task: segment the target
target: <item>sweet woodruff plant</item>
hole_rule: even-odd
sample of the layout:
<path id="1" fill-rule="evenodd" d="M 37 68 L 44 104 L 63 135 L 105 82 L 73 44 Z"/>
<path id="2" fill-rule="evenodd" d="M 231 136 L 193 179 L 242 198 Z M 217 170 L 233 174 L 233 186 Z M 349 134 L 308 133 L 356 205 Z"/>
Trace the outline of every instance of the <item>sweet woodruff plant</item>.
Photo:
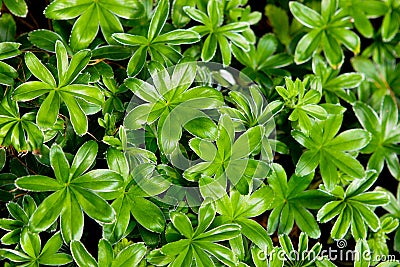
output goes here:
<path id="1" fill-rule="evenodd" d="M 235 266 L 246 267 L 318 266 L 399 267 L 400 235 L 400 166 L 399 162 L 400 146 L 399 102 L 400 92 L 400 0 L 249 1 L 245 0 L 36 0 L 0 0 L 0 229 L 0 262 L 6 266 L 86 266 L 113 267 L 152 266 Z"/>

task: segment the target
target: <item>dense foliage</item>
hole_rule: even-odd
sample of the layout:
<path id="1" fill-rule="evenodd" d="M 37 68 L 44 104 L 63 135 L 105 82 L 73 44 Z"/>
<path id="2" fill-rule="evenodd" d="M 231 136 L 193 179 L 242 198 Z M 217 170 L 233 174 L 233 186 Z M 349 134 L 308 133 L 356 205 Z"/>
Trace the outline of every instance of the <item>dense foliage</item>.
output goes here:
<path id="1" fill-rule="evenodd" d="M 400 139 L 399 109 L 400 97 L 400 0 L 249 1 L 245 0 L 58 0 L 48 1 L 0 0 L 0 172 L 1 233 L 0 262 L 6 266 L 199 266 L 345 266 L 350 263 L 358 267 L 378 266 L 383 267 L 400 266 L 395 259 L 400 251 L 400 165 L 398 156 Z M 333 247 L 336 254 L 326 254 Z"/>

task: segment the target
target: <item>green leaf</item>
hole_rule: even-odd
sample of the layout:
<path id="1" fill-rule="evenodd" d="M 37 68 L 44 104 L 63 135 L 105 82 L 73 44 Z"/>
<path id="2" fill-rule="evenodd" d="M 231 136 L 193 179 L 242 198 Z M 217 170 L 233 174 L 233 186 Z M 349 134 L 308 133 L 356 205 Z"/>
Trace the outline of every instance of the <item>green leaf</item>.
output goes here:
<path id="1" fill-rule="evenodd" d="M 362 81 L 363 81 L 364 77 L 362 74 L 356 73 L 345 73 L 333 79 L 328 81 L 325 85 L 325 86 L 335 88 L 353 88 L 359 86 Z"/>
<path id="2" fill-rule="evenodd" d="M 321 174 L 324 184 L 328 190 L 332 190 L 338 182 L 339 178 L 338 172 L 337 170 L 337 166 L 333 164 L 330 160 L 330 156 L 328 155 L 321 155 L 320 162 L 320 170 Z"/>
<path id="3" fill-rule="evenodd" d="M 57 40 L 55 45 L 55 49 L 57 57 L 57 61 L 58 77 L 60 81 L 63 81 L 64 79 L 64 75 L 68 70 L 68 66 L 69 62 L 68 59 L 68 55 L 67 51 L 65 47 L 61 41 Z"/>
<path id="4" fill-rule="evenodd" d="M 284 205 L 282 211 L 280 215 L 278 231 L 278 234 L 288 234 L 291 230 L 293 228 L 294 222 L 294 218 L 293 207 L 292 209 L 288 204 Z"/>
<path id="5" fill-rule="evenodd" d="M 137 243 L 129 246 L 122 250 L 116 257 L 112 263 L 111 267 L 134 267 L 139 265 L 146 254 L 147 250 L 145 245 L 141 243 Z"/>
<path id="6" fill-rule="evenodd" d="M 118 198 L 113 202 L 111 206 L 112 206 L 116 213 L 116 219 L 114 223 L 104 225 L 103 230 L 103 236 L 108 240 L 113 243 L 118 242 L 126 233 L 130 220 L 130 208 L 129 203 L 126 197 L 123 196 Z"/>
<path id="7" fill-rule="evenodd" d="M 154 39 L 153 43 L 165 43 L 175 45 L 186 44 L 190 44 L 198 42 L 200 39 L 200 35 L 196 32 L 189 30 L 175 30 L 166 33 L 159 36 Z"/>
<path id="8" fill-rule="evenodd" d="M 16 243 L 20 242 L 20 237 L 21 229 L 16 229 L 14 230 L 13 230 L 4 235 L 1 239 L 2 244 L 7 245 L 18 244 Z"/>
<path id="9" fill-rule="evenodd" d="M 322 0 L 321 5 L 321 16 L 326 20 L 327 20 L 334 15 L 338 6 L 338 1 L 334 0 Z"/>
<path id="10" fill-rule="evenodd" d="M 0 84 L 7 85 L 5 86 L 10 86 L 14 85 L 14 79 L 18 77 L 18 73 L 17 72 L 14 68 L 9 65 L 5 63 L 0 61 Z"/>
<path id="11" fill-rule="evenodd" d="M 88 123 L 86 115 L 83 111 L 74 97 L 64 94 L 63 93 L 63 98 L 64 102 L 66 105 L 70 116 L 71 122 L 75 132 L 79 135 L 84 135 L 87 131 L 88 127 Z"/>
<path id="12" fill-rule="evenodd" d="M 41 252 L 41 257 L 48 257 L 52 256 L 57 253 L 57 252 L 61 247 L 63 245 L 63 241 L 60 232 L 56 232 L 47 242 L 44 246 Z"/>
<path id="13" fill-rule="evenodd" d="M 17 49 L 21 46 L 20 45 L 19 43 L 11 42 L 3 42 L 1 43 L 0 44 L 0 60 L 11 58 L 17 56 L 22 53 Z"/>
<path id="14" fill-rule="evenodd" d="M 327 115 L 327 113 L 325 109 L 318 105 L 311 104 L 307 104 L 302 106 L 301 105 L 300 109 L 305 111 L 308 114 L 318 119 L 322 120 L 326 119 Z"/>
<path id="15" fill-rule="evenodd" d="M 80 50 L 82 51 L 77 52 L 72 58 L 69 66 L 67 72 L 65 72 L 63 77 L 61 78 L 60 79 L 60 86 L 62 86 L 70 84 L 75 80 L 76 80 L 79 74 L 87 65 L 88 64 L 91 57 L 91 53 L 90 50 Z M 59 42 L 59 46 L 63 46 L 63 44 Z M 58 58 L 62 55 L 57 55 Z"/>
<path id="16" fill-rule="evenodd" d="M 217 138 L 218 130 L 216 124 L 210 119 L 206 117 L 199 117 L 201 118 L 196 118 L 188 122 L 184 125 L 184 128 L 190 133 L 199 138 L 207 140 L 214 140 Z"/>
<path id="17" fill-rule="evenodd" d="M 323 206 L 318 212 L 317 217 L 318 221 L 322 223 L 329 221 L 339 214 L 343 210 L 344 206 L 341 201 L 331 201 Z"/>
<path id="18" fill-rule="evenodd" d="M 268 178 L 268 182 L 272 189 L 275 193 L 276 195 L 282 197 L 286 197 L 288 188 L 287 183 L 287 177 L 285 171 L 282 166 L 277 164 L 273 164 L 272 167 L 273 171 L 272 175 Z"/>
<path id="19" fill-rule="evenodd" d="M 388 42 L 392 40 L 395 36 L 398 31 L 400 25 L 399 18 L 399 13 L 397 12 L 392 11 L 385 14 L 382 24 L 381 29 L 382 38 L 384 42 Z"/>
<path id="20" fill-rule="evenodd" d="M 72 49 L 77 51 L 88 47 L 90 43 L 94 40 L 98 32 L 99 24 L 99 20 L 98 16 L 97 9 L 94 4 L 86 9 L 84 13 L 78 18 L 73 27 L 71 32 L 70 41 L 70 45 Z"/>
<path id="21" fill-rule="evenodd" d="M 351 200 L 357 201 L 362 203 L 363 204 L 371 206 L 378 206 L 382 205 L 383 206 L 387 204 L 388 204 L 389 199 L 387 194 L 383 192 L 365 192 L 352 197 L 351 196 Z"/>
<path id="22" fill-rule="evenodd" d="M 147 45 L 148 43 L 149 42 L 147 38 L 139 35 L 134 35 L 126 33 L 114 33 L 112 36 L 115 40 L 122 44 L 133 46 Z"/>
<path id="23" fill-rule="evenodd" d="M 85 102 L 80 101 L 83 100 L 93 105 L 99 106 L 99 107 L 103 105 L 104 101 L 104 96 L 102 92 L 96 87 L 88 85 L 77 84 L 73 84 L 71 85 L 67 85 L 57 91 L 60 92 L 62 96 L 65 96 L 66 94 L 74 96 L 79 101 L 78 103 L 83 107 L 85 107 L 81 104 Z M 90 114 L 90 113 L 86 111 L 86 113 Z"/>
<path id="24" fill-rule="evenodd" d="M 241 226 L 241 230 L 242 234 L 246 236 L 248 238 L 256 245 L 260 248 L 265 251 L 267 251 L 272 248 L 272 243 L 271 239 L 267 236 L 266 230 L 258 223 L 253 220 L 249 219 L 240 219 L 235 221 Z"/>
<path id="25" fill-rule="evenodd" d="M 240 226 L 236 224 L 225 224 L 212 229 L 206 232 L 198 234 L 197 236 L 193 238 L 197 242 L 217 242 L 231 239 L 236 237 L 240 234 L 240 230 L 241 230 Z"/>
<path id="26" fill-rule="evenodd" d="M 123 180 L 120 174 L 110 170 L 94 170 L 74 179 L 70 182 L 75 186 L 78 186 L 82 188 L 91 190 L 97 193 L 108 200 L 106 196 L 111 194 L 113 197 L 116 193 L 118 196 L 120 190 L 122 189 L 122 182 Z"/>
<path id="27" fill-rule="evenodd" d="M 121 23 L 117 17 L 111 12 L 107 9 L 97 9 L 98 14 L 98 18 L 103 35 L 107 42 L 107 43 L 112 44 L 117 44 L 115 40 L 112 38 L 112 34 L 118 32 L 123 32 L 123 28 Z"/>
<path id="28" fill-rule="evenodd" d="M 0 42 L 4 42 L 13 41 L 15 40 L 16 32 L 16 24 L 14 20 L 12 15 L 4 12 L 0 18 Z"/>
<path id="29" fill-rule="evenodd" d="M 330 30 L 330 33 L 339 41 L 356 55 L 360 52 L 360 47 L 361 43 L 360 39 L 358 35 L 352 31 L 344 29 L 342 29 L 338 30 L 334 28 Z"/>
<path id="30" fill-rule="evenodd" d="M 130 57 L 132 53 L 132 48 L 118 45 L 108 45 L 104 46 L 101 46 L 96 48 L 92 50 L 92 59 L 102 59 L 104 58 L 110 60 L 121 60 L 126 59 Z"/>
<path id="31" fill-rule="evenodd" d="M 28 195 L 27 195 L 23 197 L 22 205 L 25 212 L 26 210 L 27 215 L 30 216 L 36 210 L 37 206 L 33 198 Z"/>
<path id="32" fill-rule="evenodd" d="M 331 141 L 327 147 L 333 147 L 333 149 L 341 151 L 356 151 L 361 149 L 366 146 L 369 142 L 371 138 L 371 137 L 370 133 L 364 130 L 358 129 L 351 129 L 353 130 L 348 130 L 340 134 Z"/>
<path id="33" fill-rule="evenodd" d="M 30 261 L 30 257 L 27 255 L 25 253 L 14 250 L 8 249 L 0 249 L 0 256 L 7 258 L 15 262 L 25 262 Z"/>
<path id="34" fill-rule="evenodd" d="M 209 267 L 215 266 L 215 264 L 205 252 L 201 249 L 195 246 L 194 248 L 193 246 L 194 251 L 193 252 L 194 256 L 197 266 L 202 267 L 211 266 Z"/>
<path id="35" fill-rule="evenodd" d="M 365 172 L 364 168 L 359 161 L 358 161 L 351 156 L 345 153 L 337 151 L 326 151 L 327 153 L 326 154 L 331 157 L 330 160 L 342 171 L 351 176 L 355 178 L 362 178 L 365 176 Z"/>
<path id="36" fill-rule="evenodd" d="M 82 237 L 84 228 L 84 219 L 82 210 L 73 192 L 69 191 L 68 197 L 64 201 L 63 205 L 64 207 L 63 211 L 61 215 L 61 221 L 60 225 L 62 236 L 65 242 L 68 243 L 74 240 L 78 240 Z"/>
<path id="37" fill-rule="evenodd" d="M 350 227 L 352 216 L 352 211 L 350 207 L 345 206 L 341 212 L 333 227 L 331 231 L 331 236 L 335 239 L 340 239 L 344 237 Z"/>
<path id="38" fill-rule="evenodd" d="M 73 179 L 81 175 L 89 169 L 92 165 L 95 162 L 98 149 L 98 144 L 94 141 L 92 140 L 87 142 L 81 146 L 75 156 L 72 164 L 70 169 L 70 173 L 71 179 Z"/>
<path id="39" fill-rule="evenodd" d="M 311 150 L 304 152 L 301 156 L 296 166 L 296 174 L 300 176 L 304 176 L 310 173 L 315 170 L 316 166 L 317 167 L 320 160 L 320 154 L 318 150 Z"/>
<path id="40" fill-rule="evenodd" d="M 292 251 L 294 251 L 294 248 L 292 242 L 288 236 L 289 235 L 281 235 L 277 238 L 279 238 L 279 242 L 285 253 L 289 258 L 293 260 L 294 258 L 291 254 Z"/>
<path id="41" fill-rule="evenodd" d="M 231 159 L 233 160 L 242 158 L 247 156 L 253 152 L 259 145 L 260 141 L 261 143 L 261 138 L 263 134 L 263 127 L 261 126 L 256 126 L 249 129 L 236 140 L 232 147 L 232 152 Z"/>
<path id="42" fill-rule="evenodd" d="M 231 46 L 227 39 L 223 36 L 218 34 L 217 39 L 222 56 L 223 65 L 225 66 L 229 66 L 231 63 Z"/>
<path id="43" fill-rule="evenodd" d="M 183 9 L 190 18 L 198 22 L 205 24 L 210 21 L 206 14 L 204 12 L 193 7 L 187 6 L 189 7 L 183 7 Z"/>
<path id="44" fill-rule="evenodd" d="M 358 31 L 364 36 L 368 38 L 372 38 L 374 31 L 374 29 L 371 23 L 365 14 L 360 9 L 356 7 L 352 7 L 351 9 L 352 15 L 354 19 L 354 24 Z"/>
<path id="45" fill-rule="evenodd" d="M 246 202 L 247 206 L 244 212 L 240 214 L 242 218 L 243 217 L 255 217 L 260 215 L 270 208 L 275 198 L 275 193 L 272 189 L 271 187 L 265 186 L 252 193 Z"/>
<path id="46" fill-rule="evenodd" d="M 8 202 L 10 203 L 7 203 L 7 209 L 11 216 L 18 221 L 20 221 L 26 223 L 28 222 L 28 216 L 25 211 L 21 208 L 21 206 L 16 203 L 12 202 Z"/>
<path id="47" fill-rule="evenodd" d="M 310 59 L 317 49 L 323 34 L 319 29 L 314 29 L 302 37 L 296 47 L 294 58 L 296 64 L 300 64 L 304 63 Z"/>
<path id="48" fill-rule="evenodd" d="M 229 39 L 232 43 L 242 49 L 243 52 L 249 52 L 250 48 L 250 42 L 242 35 L 238 33 L 228 31 L 224 33 L 224 36 Z"/>
<path id="49" fill-rule="evenodd" d="M 25 62 L 27 66 L 34 76 L 36 76 L 38 79 L 54 88 L 55 87 L 57 86 L 54 78 L 50 71 L 45 67 L 35 55 L 31 52 L 27 52 L 25 55 Z"/>
<path id="50" fill-rule="evenodd" d="M 124 179 L 129 175 L 129 167 L 128 162 L 124 154 L 120 151 L 114 148 L 110 147 L 107 151 L 106 155 L 107 163 L 110 169 L 117 172 L 121 174 Z"/>
<path id="51" fill-rule="evenodd" d="M 220 261 L 227 266 L 234 267 L 232 266 L 237 266 L 237 259 L 231 250 L 227 248 L 224 246 L 217 244 L 208 242 L 200 243 L 199 241 L 195 243 L 197 244 L 201 244 L 201 249 L 205 250 L 208 252 Z"/>
<path id="52" fill-rule="evenodd" d="M 20 221 L 15 220 L 11 219 L 0 219 L 0 228 L 4 230 L 11 231 L 17 228 L 19 228 L 23 226 L 23 223 Z"/>
<path id="53" fill-rule="evenodd" d="M 24 0 L 3 0 L 4 4 L 6 5 L 8 9 L 13 15 L 21 17 L 26 17 L 26 16 L 28 12 L 28 8 Z"/>
<path id="54" fill-rule="evenodd" d="M 27 176 L 18 178 L 15 182 L 16 186 L 22 189 L 36 192 L 55 191 L 56 191 L 63 188 L 63 185 L 60 184 L 59 181 L 49 177 L 40 175 L 30 175 L 32 176 Z"/>
<path id="55" fill-rule="evenodd" d="M 113 261 L 114 256 L 114 252 L 113 251 L 112 246 L 109 241 L 105 240 L 107 239 L 101 238 L 98 244 L 98 266 L 105 266 L 109 265 L 109 263 Z"/>
<path id="56" fill-rule="evenodd" d="M 73 242 L 72 240 L 70 247 L 73 258 L 79 267 L 98 267 L 97 263 L 93 257 L 89 253 L 79 240 L 78 241 L 74 240 Z"/>
<path id="57" fill-rule="evenodd" d="M 143 15 L 144 9 L 143 5 L 140 1 L 134 0 L 125 0 L 121 2 L 121 1 L 115 0 L 113 0 L 109 1 L 102 1 L 100 5 L 120 17 L 127 19 L 132 19 L 141 17 Z M 125 8 L 129 5 L 129 9 Z"/>
<path id="58" fill-rule="evenodd" d="M 4 148 L 0 148 L 0 170 L 2 170 L 6 162 L 6 152 Z"/>
<path id="59" fill-rule="evenodd" d="M 49 265 L 55 265 L 59 266 L 60 265 L 64 265 L 72 262 L 73 261 L 72 257 L 68 254 L 62 253 L 57 253 L 51 256 L 47 257 L 40 256 L 42 257 L 39 258 L 39 262 L 40 264 Z"/>
<path id="60" fill-rule="evenodd" d="M 283 208 L 284 206 L 284 204 L 280 204 L 280 205 L 274 208 L 270 214 L 269 218 L 268 219 L 267 230 L 269 235 L 271 235 L 275 232 L 279 225 L 280 216 Z"/>
<path id="61" fill-rule="evenodd" d="M 186 239 L 182 239 L 177 241 L 168 243 L 161 248 L 161 252 L 165 255 L 178 255 L 188 247 L 190 243 L 190 240 Z"/>
<path id="62" fill-rule="evenodd" d="M 147 55 L 147 47 L 143 46 L 140 46 L 134 53 L 130 59 L 128 63 L 127 72 L 128 76 L 134 76 L 138 74 L 142 69 L 145 63 Z"/>
<path id="63" fill-rule="evenodd" d="M 184 92 L 184 93 L 177 97 L 176 101 L 182 103 L 182 105 L 187 106 L 191 108 L 198 109 L 211 109 L 221 107 L 223 104 L 223 97 L 221 93 L 215 89 L 207 86 L 196 86 Z M 189 87 L 191 82 L 185 80 L 180 83 L 181 87 L 185 86 Z M 185 77 L 192 77 L 194 73 L 191 73 L 190 76 L 187 74 L 185 74 Z"/>
<path id="64" fill-rule="evenodd" d="M 392 129 L 396 127 L 398 119 L 398 110 L 395 102 L 391 96 L 387 95 L 386 95 L 383 100 L 381 107 L 380 112 L 382 119 L 382 131 L 383 133 L 387 133 Z"/>
<path id="65" fill-rule="evenodd" d="M 196 76 L 197 66 L 196 64 L 192 62 L 187 62 L 189 63 L 183 63 L 179 64 L 175 67 L 171 77 L 171 82 L 170 86 L 173 90 L 177 90 L 173 93 L 177 95 L 180 91 L 185 93 L 181 96 L 184 98 L 186 97 L 187 100 L 189 100 L 193 97 L 188 97 L 191 91 L 196 89 L 197 88 L 192 88 L 192 89 L 188 91 L 184 92 L 184 90 L 187 90 L 192 84 Z M 202 95 L 201 94 L 200 95 L 196 95 L 199 99 Z M 207 91 L 206 89 L 203 91 Z"/>
<path id="66" fill-rule="evenodd" d="M 287 46 L 291 42 L 291 38 L 289 34 L 289 18 L 287 12 L 283 9 L 274 5 L 270 4 L 267 4 L 265 8 L 265 14 L 266 14 L 273 29 L 274 34 L 276 35 L 281 42 Z"/>
<path id="67" fill-rule="evenodd" d="M 299 207 L 298 205 L 295 205 L 295 207 L 293 210 L 296 223 L 300 229 L 312 238 L 317 239 L 321 234 L 321 232 L 317 223 L 313 215 L 308 210 L 303 207 Z"/>
<path id="68" fill-rule="evenodd" d="M 315 11 L 312 9 L 298 2 L 291 1 L 289 5 L 290 10 L 295 18 L 301 22 L 301 23 L 310 28 L 317 28 L 322 26 L 323 24 L 323 17 Z"/>
<path id="69" fill-rule="evenodd" d="M 169 114 L 167 116 L 165 119 L 163 118 L 159 120 L 159 131 L 160 140 L 159 145 L 162 151 L 166 154 L 172 154 L 174 150 L 178 148 L 178 143 L 182 135 L 181 122 L 181 118 L 177 117 L 181 114 L 176 113 L 177 109 L 175 109 L 175 112 L 173 115 Z M 179 108 L 179 112 L 186 111 L 188 110 L 182 109 L 184 108 Z"/>
<path id="70" fill-rule="evenodd" d="M 127 129 L 134 130 L 141 128 L 146 122 L 153 122 L 157 119 L 158 119 L 164 110 L 165 109 L 161 108 L 160 109 L 153 112 L 151 110 L 155 107 L 150 104 L 142 104 L 129 111 L 129 112 L 125 118 L 124 123 L 124 125 Z"/>
<path id="71" fill-rule="evenodd" d="M 367 230 L 365 226 L 365 224 L 361 216 L 357 210 L 355 212 L 353 208 L 352 210 L 353 218 L 352 217 L 351 228 L 351 232 L 353 236 L 356 240 L 361 239 L 365 239 L 367 235 Z"/>
<path id="72" fill-rule="evenodd" d="M 301 196 L 301 193 L 308 188 L 314 177 L 314 173 L 310 173 L 309 175 L 303 177 L 293 174 L 287 184 L 288 188 L 286 195 L 291 199 L 298 197 L 296 196 Z"/>
<path id="73" fill-rule="evenodd" d="M 166 255 L 162 254 L 160 249 L 156 249 L 154 250 L 153 250 L 148 254 L 146 258 L 149 263 L 157 265 L 166 265 L 174 261 L 175 257 L 170 255 Z"/>
<path id="74" fill-rule="evenodd" d="M 83 13 L 93 2 L 89 1 L 84 1 L 77 5 L 76 2 L 71 2 L 67 0 L 56 0 L 51 3 L 45 10 L 45 14 L 47 18 L 60 20 L 61 19 L 71 19 L 76 17 Z"/>
<path id="75" fill-rule="evenodd" d="M 213 27 L 214 28 L 221 26 L 223 19 L 221 16 L 221 2 L 213 2 L 213 1 L 207 3 L 207 12 L 208 14 Z"/>
<path id="76" fill-rule="evenodd" d="M 190 18 L 188 17 L 184 11 L 184 7 L 195 7 L 197 1 L 193 0 L 174 0 L 172 6 L 171 16 L 173 24 L 176 28 L 181 28 L 185 26 L 186 24 L 190 22 Z"/>
<path id="77" fill-rule="evenodd" d="M 372 108 L 365 104 L 361 102 L 356 102 L 353 107 L 355 113 L 362 126 L 370 132 L 375 133 L 379 132 L 379 130 L 375 127 L 380 124 L 379 119 L 377 114 Z"/>
<path id="78" fill-rule="evenodd" d="M 353 211 L 358 212 L 361 216 L 362 217 L 364 222 L 375 232 L 379 229 L 380 225 L 380 223 L 379 219 L 376 214 L 367 207 L 361 204 L 356 203 L 352 203 L 351 206 L 353 207 Z"/>
<path id="79" fill-rule="evenodd" d="M 214 204 L 211 202 L 204 201 L 206 202 L 203 202 L 199 209 L 198 217 L 199 219 L 199 223 L 196 229 L 195 235 L 196 235 L 205 231 L 210 225 L 213 221 L 215 217 L 215 212 L 216 212 Z"/>
<path id="80" fill-rule="evenodd" d="M 376 181 L 378 177 L 378 176 L 375 171 L 368 171 L 365 173 L 367 173 L 366 177 L 363 179 L 355 180 L 347 187 L 346 192 L 346 196 L 349 198 L 360 194 L 369 189 Z"/>
<path id="81" fill-rule="evenodd" d="M 27 228 L 24 228 L 21 234 L 21 236 L 20 243 L 23 250 L 26 254 L 33 258 L 35 258 L 39 256 L 41 248 L 41 245 L 39 235 L 34 233 L 30 233 Z"/>
<path id="82" fill-rule="evenodd" d="M 66 199 L 68 195 L 67 190 L 59 190 L 47 197 L 39 206 L 33 214 L 29 222 L 29 229 L 33 232 L 40 232 L 44 231 L 48 228 L 54 223 L 61 213 L 63 208 L 63 203 L 64 199 Z"/>
<path id="83" fill-rule="evenodd" d="M 42 103 L 38 111 L 37 116 L 37 125 L 43 129 L 48 129 L 52 127 L 55 123 L 57 119 L 60 106 L 60 98 L 58 94 L 55 90 L 51 91 L 50 92 L 46 98 Z"/>
<path id="84" fill-rule="evenodd" d="M 212 34 L 209 34 L 205 41 L 203 45 L 201 56 L 202 60 L 206 62 L 210 61 L 214 56 L 216 52 L 217 48 L 217 39 L 215 35 L 216 34 L 210 33 Z"/>
<path id="85" fill-rule="evenodd" d="M 322 35 L 322 45 L 324 49 L 324 53 L 330 66 L 334 69 L 338 69 L 343 63 L 344 59 L 343 51 L 340 46 L 338 40 L 329 33 L 324 32 Z"/>
<path id="86" fill-rule="evenodd" d="M 388 169 L 394 178 L 399 179 L 400 177 L 400 166 L 398 157 L 397 153 L 393 152 L 391 153 L 387 153 L 388 155 L 387 154 L 385 158 L 386 160 Z"/>
<path id="87" fill-rule="evenodd" d="M 0 84 L 7 85 L 5 86 L 10 86 L 14 85 L 14 79 L 18 77 L 18 74 L 14 68 L 7 64 L 3 62 L 0 62 Z"/>
<path id="88" fill-rule="evenodd" d="M 140 224 L 148 230 L 154 232 L 159 233 L 163 231 L 165 226 L 165 219 L 163 214 L 159 207 L 150 201 L 143 198 L 130 198 L 131 213 L 135 219 Z"/>
<path id="89" fill-rule="evenodd" d="M 141 99 L 151 103 L 154 103 L 160 100 L 162 96 L 160 96 L 160 95 L 153 85 L 136 78 L 129 78 L 124 81 L 125 85 L 137 96 L 141 98 Z"/>
<path id="90" fill-rule="evenodd" d="M 89 190 L 82 189 L 79 187 L 74 186 L 72 192 L 74 193 L 77 200 L 84 211 L 88 216 L 96 220 L 106 223 L 112 223 L 115 219 L 115 212 L 112 208 L 104 199 L 100 197 L 95 193 Z"/>
<path id="91" fill-rule="evenodd" d="M 40 30 L 35 30 L 30 32 L 29 35 L 29 40 L 32 44 L 41 49 L 51 52 L 55 52 L 56 42 L 59 41 L 63 42 L 65 45 L 63 38 L 57 33 L 49 30 L 43 29 L 38 29 Z"/>
<path id="92" fill-rule="evenodd" d="M 28 101 L 38 97 L 44 94 L 49 92 L 52 88 L 51 86 L 45 83 L 38 81 L 33 81 L 31 82 L 27 82 L 22 84 L 15 89 L 13 93 L 13 99 L 17 101 Z"/>
<path id="93" fill-rule="evenodd" d="M 189 219 L 186 215 L 185 215 L 181 213 L 175 212 L 170 215 L 171 221 L 176 229 L 183 235 L 187 238 L 190 239 L 192 236 L 194 232 L 193 228 Z"/>
<path id="94" fill-rule="evenodd" d="M 160 34 L 161 31 L 167 19 L 169 12 L 170 5 L 168 0 L 161 0 L 156 7 L 150 23 L 149 30 L 147 35 L 147 39 L 151 41 Z"/>
<path id="95" fill-rule="evenodd" d="M 369 249 L 368 242 L 365 241 L 367 240 L 357 240 L 355 250 L 358 255 L 371 255 L 371 253 Z M 370 265 L 370 261 L 369 257 L 362 256 L 358 256 L 355 260 L 354 265 L 354 267 L 369 267 Z"/>

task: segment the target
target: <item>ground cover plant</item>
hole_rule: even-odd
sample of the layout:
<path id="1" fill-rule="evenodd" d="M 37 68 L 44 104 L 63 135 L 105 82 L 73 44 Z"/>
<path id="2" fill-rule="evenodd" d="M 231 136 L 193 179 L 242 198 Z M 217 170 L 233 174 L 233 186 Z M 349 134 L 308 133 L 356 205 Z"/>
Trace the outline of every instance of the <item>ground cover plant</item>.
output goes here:
<path id="1" fill-rule="evenodd" d="M 0 264 L 7 266 L 127 266 L 260 266 L 328 266 L 385 267 L 400 266 L 400 186 L 400 145 L 399 103 L 400 99 L 400 0 L 249 1 L 245 0 L 42 0 L 0 0 Z"/>

